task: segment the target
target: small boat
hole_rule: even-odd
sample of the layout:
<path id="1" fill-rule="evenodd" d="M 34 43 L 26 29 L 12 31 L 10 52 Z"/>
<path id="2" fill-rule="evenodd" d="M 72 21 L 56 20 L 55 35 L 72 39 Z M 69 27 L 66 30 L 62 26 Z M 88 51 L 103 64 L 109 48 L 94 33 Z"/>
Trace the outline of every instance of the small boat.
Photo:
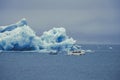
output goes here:
<path id="1" fill-rule="evenodd" d="M 85 54 L 85 50 L 80 50 L 78 51 L 70 51 L 69 50 L 68 55 L 84 55 Z"/>

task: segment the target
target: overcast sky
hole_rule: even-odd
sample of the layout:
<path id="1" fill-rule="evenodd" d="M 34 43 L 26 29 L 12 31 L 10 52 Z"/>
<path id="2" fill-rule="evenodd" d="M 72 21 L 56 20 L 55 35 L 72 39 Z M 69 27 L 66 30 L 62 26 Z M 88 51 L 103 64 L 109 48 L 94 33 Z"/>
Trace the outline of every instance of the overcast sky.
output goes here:
<path id="1" fill-rule="evenodd" d="M 52 28 L 53 27 L 65 27 L 67 31 L 67 34 L 74 38 L 75 39 L 80 43 L 120 43 L 120 7 L 119 5 L 120 1 L 118 0 L 0 0 L 0 24 L 1 26 L 11 24 L 16 22 L 23 18 L 26 18 L 28 22 L 28 25 L 34 29 L 37 33 L 38 35 L 42 35 L 43 32 Z"/>

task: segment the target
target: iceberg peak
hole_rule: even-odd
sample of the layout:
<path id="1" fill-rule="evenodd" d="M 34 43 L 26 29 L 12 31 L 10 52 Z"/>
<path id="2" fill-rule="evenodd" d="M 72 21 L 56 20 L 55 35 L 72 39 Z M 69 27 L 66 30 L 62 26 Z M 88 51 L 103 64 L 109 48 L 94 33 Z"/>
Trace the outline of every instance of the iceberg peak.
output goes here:
<path id="1" fill-rule="evenodd" d="M 23 19 L 16 23 L 17 24 L 13 24 L 6 26 L 1 26 L 0 29 L 0 33 L 2 33 L 6 31 L 11 31 L 16 28 L 18 27 L 22 27 L 27 25 L 27 22 L 25 18 L 23 18 Z"/>
<path id="2" fill-rule="evenodd" d="M 27 22 L 25 18 L 21 19 L 16 25 L 18 26 L 22 26 L 27 25 Z"/>

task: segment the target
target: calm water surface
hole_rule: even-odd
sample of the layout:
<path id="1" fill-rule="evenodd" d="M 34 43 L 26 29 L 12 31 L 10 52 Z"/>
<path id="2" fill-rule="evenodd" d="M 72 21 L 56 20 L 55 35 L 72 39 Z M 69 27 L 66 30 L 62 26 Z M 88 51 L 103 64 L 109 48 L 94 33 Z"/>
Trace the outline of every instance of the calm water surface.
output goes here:
<path id="1" fill-rule="evenodd" d="M 0 80 L 120 80 L 120 45 L 81 45 L 83 49 L 90 49 L 96 51 L 93 53 L 86 53 L 85 55 L 79 56 L 69 56 L 64 54 L 58 55 L 52 55 L 34 52 L 1 52 L 0 55 Z M 110 48 L 111 46 L 112 48 L 112 49 Z"/>

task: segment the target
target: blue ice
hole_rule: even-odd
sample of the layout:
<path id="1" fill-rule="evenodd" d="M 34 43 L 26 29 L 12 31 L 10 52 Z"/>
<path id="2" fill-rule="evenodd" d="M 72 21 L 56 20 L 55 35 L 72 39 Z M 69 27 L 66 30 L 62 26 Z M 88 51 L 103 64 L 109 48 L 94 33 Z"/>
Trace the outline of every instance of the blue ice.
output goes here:
<path id="1" fill-rule="evenodd" d="M 27 23 L 26 19 L 22 19 L 22 20 L 18 22 L 15 24 L 10 25 L 6 26 L 1 26 L 0 29 L 0 50 L 7 51 L 22 51 L 39 50 L 45 50 L 49 51 L 50 50 L 61 51 L 72 50 L 77 48 L 75 44 L 76 42 L 73 38 L 68 36 L 66 33 L 66 32 L 65 28 L 62 27 L 58 28 L 54 28 L 48 31 L 43 32 L 43 35 L 39 36 L 37 36 L 35 32 L 27 25 Z"/>

